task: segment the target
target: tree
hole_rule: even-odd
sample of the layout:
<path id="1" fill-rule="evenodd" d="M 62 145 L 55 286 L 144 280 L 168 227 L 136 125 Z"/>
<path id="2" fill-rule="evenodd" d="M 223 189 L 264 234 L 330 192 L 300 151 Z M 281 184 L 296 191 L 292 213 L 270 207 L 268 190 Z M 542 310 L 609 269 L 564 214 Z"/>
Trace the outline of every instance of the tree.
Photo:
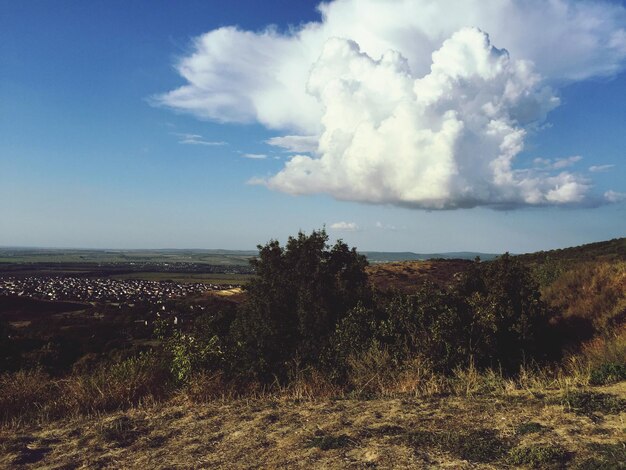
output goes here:
<path id="1" fill-rule="evenodd" d="M 276 375 L 283 377 L 286 372 L 285 364 L 296 357 L 304 364 L 317 363 L 339 321 L 360 302 L 365 305 L 371 303 L 371 294 L 365 270 L 367 260 L 340 240 L 332 248 L 328 244 L 328 236 L 323 228 L 308 235 L 302 232 L 295 237 L 290 237 L 284 249 L 277 241 L 272 240 L 264 246 L 258 245 L 259 256 L 251 262 L 257 276 L 249 283 L 247 301 L 239 311 L 232 328 L 232 334 L 239 348 L 240 365 L 244 370 L 266 378 Z"/>
<path id="2" fill-rule="evenodd" d="M 465 322 L 467 326 L 468 351 L 479 365 L 490 366 L 501 365 L 504 369 L 512 372 L 526 359 L 538 358 L 545 348 L 541 339 L 548 327 L 548 308 L 541 299 L 539 287 L 533 278 L 530 271 L 520 262 L 507 253 L 492 262 L 475 264 L 466 275 L 458 292 L 465 300 Z"/>

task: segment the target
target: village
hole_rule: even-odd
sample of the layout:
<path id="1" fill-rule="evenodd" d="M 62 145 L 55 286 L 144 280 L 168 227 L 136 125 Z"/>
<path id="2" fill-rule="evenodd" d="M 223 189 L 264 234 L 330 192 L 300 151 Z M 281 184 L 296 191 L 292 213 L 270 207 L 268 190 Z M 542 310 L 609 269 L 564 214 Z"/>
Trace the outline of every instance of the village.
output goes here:
<path id="1" fill-rule="evenodd" d="M 187 283 L 164 280 L 160 281 L 133 279 L 120 280 L 104 278 L 54 277 L 38 277 L 21 278 L 15 277 L 0 277 L 0 295 L 12 295 L 44 300 L 65 301 L 98 302 L 114 303 L 119 302 L 160 303 L 166 300 L 201 294 L 210 291 L 230 289 L 238 286 L 229 284 L 193 283 Z"/>

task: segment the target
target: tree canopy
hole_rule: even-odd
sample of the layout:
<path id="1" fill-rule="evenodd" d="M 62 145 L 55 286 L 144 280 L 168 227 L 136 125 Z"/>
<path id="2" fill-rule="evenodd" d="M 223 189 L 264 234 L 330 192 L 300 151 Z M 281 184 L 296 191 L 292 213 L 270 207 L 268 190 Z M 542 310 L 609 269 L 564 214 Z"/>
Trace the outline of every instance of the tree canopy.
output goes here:
<path id="1" fill-rule="evenodd" d="M 285 363 L 296 356 L 304 364 L 317 362 L 337 324 L 357 304 L 371 302 L 371 294 L 365 270 L 367 263 L 366 258 L 340 240 L 331 247 L 324 229 L 311 232 L 310 236 L 302 232 L 295 237 L 290 237 L 284 247 L 274 240 L 263 246 L 259 245 L 259 256 L 251 262 L 257 274 L 249 285 L 247 302 L 241 310 L 233 326 L 233 332 L 250 368 L 260 375 L 285 371 Z"/>

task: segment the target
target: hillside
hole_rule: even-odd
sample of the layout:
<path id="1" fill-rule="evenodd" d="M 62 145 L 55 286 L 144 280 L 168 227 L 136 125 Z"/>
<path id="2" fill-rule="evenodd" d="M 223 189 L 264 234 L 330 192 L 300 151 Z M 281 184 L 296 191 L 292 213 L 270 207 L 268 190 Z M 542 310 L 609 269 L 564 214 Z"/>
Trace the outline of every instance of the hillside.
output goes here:
<path id="1" fill-rule="evenodd" d="M 456 260 L 444 260 L 410 261 L 385 263 L 375 264 L 368 266 L 367 271 L 371 284 L 376 288 L 383 291 L 396 290 L 404 292 L 412 292 L 421 284 L 428 281 L 443 287 L 451 283 L 457 275 L 463 272 L 471 265 L 471 261 L 458 259 Z"/>
<path id="2" fill-rule="evenodd" d="M 82 313 L 83 304 L 0 297 L 0 312 L 8 322 L 0 327 L 0 355 L 6 368 L 0 376 L 0 468 L 227 468 L 535 468 L 626 469 L 626 263 L 622 256 L 623 239 L 533 255 L 509 256 L 473 265 L 471 260 L 419 260 L 369 264 L 342 244 L 333 251 L 354 263 L 318 278 L 314 274 L 337 264 L 328 261 L 323 232 L 317 232 L 286 249 L 271 244 L 261 253 L 256 285 L 194 294 L 160 306 L 155 322 L 136 321 L 137 312 L 116 304 L 92 306 L 105 316 Z M 337 323 L 328 323 L 328 333 L 310 335 L 309 342 L 326 336 L 327 342 L 305 359 L 302 339 L 315 325 L 326 307 L 357 292 L 365 292 Z M 70 337 L 70 326 L 83 327 L 88 318 L 92 325 L 84 352 L 74 351 L 80 336 Z M 292 319 L 312 309 L 304 334 Z M 259 353 L 274 361 L 270 373 L 264 376 Z M 371 286 L 395 295 L 367 295 Z M 21 356 L 17 348 L 32 345 L 39 348 Z M 17 371 L 11 359 L 22 357 L 23 368 Z M 338 284 L 330 283 L 346 273 L 355 275 Z M 318 302 L 333 288 L 335 297 Z M 472 277 L 462 276 L 472 266 Z M 529 337 L 518 334 L 525 327 Z"/>
<path id="3" fill-rule="evenodd" d="M 618 261 L 626 261 L 626 238 L 620 238 L 607 241 L 598 242 L 560 249 L 530 253 L 518 255 L 521 260 L 528 263 L 541 263 L 546 261 L 573 262 L 596 261 L 605 261 L 609 262 Z"/>

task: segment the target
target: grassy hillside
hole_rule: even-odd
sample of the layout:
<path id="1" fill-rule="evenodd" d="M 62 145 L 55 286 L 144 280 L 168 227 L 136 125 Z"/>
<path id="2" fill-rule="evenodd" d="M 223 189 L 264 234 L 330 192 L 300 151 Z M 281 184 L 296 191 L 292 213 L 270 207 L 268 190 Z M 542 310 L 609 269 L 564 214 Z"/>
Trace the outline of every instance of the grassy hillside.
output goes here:
<path id="1" fill-rule="evenodd" d="M 329 348 L 323 349 L 318 362 L 303 362 L 303 355 L 279 357 L 269 380 L 253 375 L 257 349 L 278 344 L 277 355 L 287 348 L 281 321 L 264 331 L 262 304 L 279 306 L 296 293 L 295 311 L 306 309 L 318 299 L 306 294 L 320 265 L 297 270 L 283 263 L 284 272 L 265 268 L 266 284 L 241 290 L 181 301 L 188 310 L 202 304 L 204 313 L 178 330 L 161 322 L 158 327 L 170 333 L 145 339 L 140 355 L 123 355 L 57 375 L 35 368 L 0 374 L 0 468 L 432 468 L 541 468 L 626 469 L 626 261 L 623 254 L 625 238 L 579 247 L 479 263 L 463 260 L 410 261 L 374 264 L 338 286 L 342 289 L 358 278 L 377 291 L 371 298 L 366 293 L 341 321 L 331 325 Z M 526 331 L 537 347 L 531 359 L 506 364 L 509 341 L 525 341 L 516 312 L 540 326 Z M 284 260 L 314 260 L 306 236 Z M 247 356 L 241 348 L 251 331 L 259 341 Z M 232 320 L 242 314 L 251 316 L 243 328 Z M 22 315 L 30 304 L 26 299 L 12 310 Z M 124 334 L 129 335 L 131 322 L 119 323 Z M 505 327 L 509 332 L 502 342 L 496 334 Z M 297 247 L 305 247 L 306 258 L 298 258 Z M 294 307 L 280 313 L 293 320 Z M 265 252 L 277 260 L 277 246 Z M 464 347 L 467 332 L 478 331 Z M 298 334 L 296 321 L 288 334 Z M 53 304 L 35 303 L 40 310 Z M 326 284 L 337 277 L 321 277 Z"/>

